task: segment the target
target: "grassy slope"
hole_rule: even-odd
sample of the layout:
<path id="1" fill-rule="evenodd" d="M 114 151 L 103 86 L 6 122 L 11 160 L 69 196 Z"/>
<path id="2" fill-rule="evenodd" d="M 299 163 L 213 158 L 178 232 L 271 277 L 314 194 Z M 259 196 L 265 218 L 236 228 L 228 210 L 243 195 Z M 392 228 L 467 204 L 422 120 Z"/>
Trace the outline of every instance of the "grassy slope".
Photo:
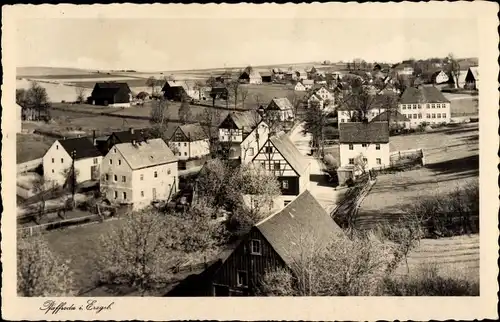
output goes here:
<path id="1" fill-rule="evenodd" d="M 16 155 L 17 159 L 16 162 L 21 163 L 42 157 L 55 140 L 51 138 L 39 135 L 33 134 L 18 134 L 16 138 L 17 144 Z"/>

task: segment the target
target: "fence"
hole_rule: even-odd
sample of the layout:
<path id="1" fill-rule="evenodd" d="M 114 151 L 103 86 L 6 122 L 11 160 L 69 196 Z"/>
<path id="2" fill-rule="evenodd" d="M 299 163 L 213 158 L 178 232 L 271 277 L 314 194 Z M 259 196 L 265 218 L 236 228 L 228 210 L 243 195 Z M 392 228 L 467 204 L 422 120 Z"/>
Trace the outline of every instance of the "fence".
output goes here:
<path id="1" fill-rule="evenodd" d="M 41 166 L 43 158 L 38 158 L 40 159 L 36 159 L 28 161 L 23 163 L 17 164 L 17 171 L 16 173 L 18 174 L 30 171 L 36 169 L 40 164 Z"/>
<path id="2" fill-rule="evenodd" d="M 34 226 L 19 228 L 17 230 L 18 237 L 22 237 L 31 236 L 36 233 L 40 233 L 44 231 L 80 224 L 84 224 L 93 222 L 102 221 L 104 218 L 97 214 L 92 214 L 87 216 L 81 217 L 62 220 L 50 223 L 43 224 Z"/>

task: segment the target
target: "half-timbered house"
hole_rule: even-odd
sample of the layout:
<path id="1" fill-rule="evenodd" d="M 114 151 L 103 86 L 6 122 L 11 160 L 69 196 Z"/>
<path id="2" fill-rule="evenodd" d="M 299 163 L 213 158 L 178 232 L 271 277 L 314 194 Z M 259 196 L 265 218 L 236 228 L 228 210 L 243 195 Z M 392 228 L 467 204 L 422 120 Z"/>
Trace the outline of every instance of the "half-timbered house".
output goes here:
<path id="1" fill-rule="evenodd" d="M 228 114 L 218 127 L 219 133 L 219 142 L 225 146 L 229 146 L 230 154 L 229 152 L 229 157 L 235 159 L 241 156 L 242 144 L 245 139 L 260 122 L 262 118 L 256 111 L 248 111 L 244 112 L 233 112 Z"/>

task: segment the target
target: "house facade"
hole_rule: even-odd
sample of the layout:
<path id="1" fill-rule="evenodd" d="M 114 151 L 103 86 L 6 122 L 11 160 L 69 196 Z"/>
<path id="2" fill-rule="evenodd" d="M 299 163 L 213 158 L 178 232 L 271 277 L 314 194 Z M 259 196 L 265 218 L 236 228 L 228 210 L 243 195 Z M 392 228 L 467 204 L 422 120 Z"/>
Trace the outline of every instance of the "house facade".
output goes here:
<path id="1" fill-rule="evenodd" d="M 250 84 L 262 84 L 262 78 L 259 72 L 254 69 L 250 68 L 246 68 L 244 72 L 239 76 L 239 80 Z"/>
<path id="2" fill-rule="evenodd" d="M 314 80 L 311 80 L 306 78 L 301 81 L 305 88 L 307 90 L 311 89 L 314 85 Z"/>
<path id="3" fill-rule="evenodd" d="M 388 122 L 390 129 L 409 129 L 411 125 L 410 124 L 410 120 L 406 117 L 397 111 L 385 111 L 371 119 L 370 122 Z"/>
<path id="4" fill-rule="evenodd" d="M 99 82 L 101 83 L 96 83 L 92 92 L 91 97 L 92 104 L 97 105 L 117 107 L 131 107 L 132 94 L 130 89 L 127 83 L 119 82 Z"/>
<path id="5" fill-rule="evenodd" d="M 449 81 L 449 76 L 443 71 L 441 70 L 432 75 L 432 77 L 433 83 L 437 84 L 441 84 L 446 83 Z"/>
<path id="6" fill-rule="evenodd" d="M 169 200 L 178 190 L 178 160 L 173 154 L 166 143 L 161 139 L 153 139 L 145 141 L 134 141 L 130 143 L 123 143 L 115 145 L 102 160 L 101 167 L 101 171 L 100 184 L 102 192 L 111 203 L 132 205 L 132 209 L 140 209 L 147 206 L 152 202 L 158 200 Z"/>
<path id="7" fill-rule="evenodd" d="M 320 108 L 328 112 L 332 112 L 334 109 L 335 103 L 335 99 L 333 93 L 326 89 L 327 88 L 323 86 L 313 92 L 309 97 L 307 101 L 308 107 L 309 109 L 314 104 L 318 104 Z"/>
<path id="8" fill-rule="evenodd" d="M 416 127 L 425 122 L 429 124 L 449 123 L 451 120 L 451 104 L 438 89 L 432 86 L 421 86 L 417 88 L 411 86 L 405 90 L 398 105 L 398 111 L 410 120 L 411 127 Z"/>
<path id="9" fill-rule="evenodd" d="M 413 75 L 414 71 L 413 67 L 410 66 L 406 64 L 402 64 L 396 67 L 396 73 L 399 75 L 404 75 L 409 76 Z"/>
<path id="10" fill-rule="evenodd" d="M 294 144 L 286 133 L 281 132 L 277 134 L 270 136 L 260 149 L 253 159 L 252 162 L 254 166 L 258 166 L 275 175 L 280 184 L 281 190 L 281 194 L 273 203 L 273 209 L 281 209 L 296 198 L 296 197 L 309 188 L 310 178 L 310 164 L 307 158 L 305 158 Z"/>
<path id="11" fill-rule="evenodd" d="M 262 119 L 258 113 L 254 111 L 248 111 L 246 112 L 233 112 L 228 114 L 218 127 L 218 133 L 219 131 L 218 140 L 223 144 L 230 145 L 230 158 L 239 158 L 242 152 L 242 148 L 241 144 L 244 140 L 260 122 Z"/>
<path id="12" fill-rule="evenodd" d="M 260 121 L 258 125 L 244 138 L 240 145 L 240 158 L 242 164 L 247 164 L 251 162 L 260 149 L 265 143 L 269 137 L 269 127 L 264 121 Z"/>
<path id="13" fill-rule="evenodd" d="M 278 116 L 279 120 L 283 122 L 286 121 L 290 121 L 294 119 L 294 110 L 292 105 L 290 101 L 286 97 L 284 98 L 275 98 L 271 100 L 266 109 L 265 108 L 266 113 L 273 113 Z"/>
<path id="14" fill-rule="evenodd" d="M 351 122 L 352 119 L 355 113 L 357 113 L 356 111 L 352 110 L 343 109 L 339 109 L 338 112 L 338 122 L 340 123 L 344 123 Z M 373 120 L 374 118 L 380 114 L 385 113 L 386 109 L 381 107 L 379 108 L 372 108 L 367 110 L 366 117 L 369 122 Z"/>
<path id="15" fill-rule="evenodd" d="M 172 135 L 169 141 L 169 147 L 177 149 L 177 158 L 180 160 L 187 160 L 195 158 L 200 158 L 210 154 L 210 145 L 209 138 L 202 127 L 199 123 L 195 123 L 191 124 L 179 125 Z"/>
<path id="16" fill-rule="evenodd" d="M 306 91 L 306 90 L 305 86 L 300 82 L 297 82 L 294 88 L 294 91 Z"/>
<path id="17" fill-rule="evenodd" d="M 183 98 L 194 99 L 201 99 L 205 98 L 205 91 L 200 89 L 196 88 L 195 84 L 194 84 L 187 81 L 167 80 L 161 90 L 165 98 L 169 100 L 178 101 L 182 101 Z"/>
<path id="18" fill-rule="evenodd" d="M 389 130 L 388 122 L 353 122 L 349 123 L 339 123 L 339 130 L 340 167 L 351 166 L 355 166 L 357 163 L 364 166 L 366 170 L 390 165 Z M 362 170 L 359 168 L 358 173 Z"/>
<path id="19" fill-rule="evenodd" d="M 76 182 L 79 183 L 90 180 L 99 180 L 99 170 L 102 159 L 102 155 L 93 144 L 91 138 L 83 137 L 55 141 L 45 154 L 42 159 L 44 174 L 44 179 L 59 185 L 64 185 L 68 178 L 74 162 L 76 177 Z"/>

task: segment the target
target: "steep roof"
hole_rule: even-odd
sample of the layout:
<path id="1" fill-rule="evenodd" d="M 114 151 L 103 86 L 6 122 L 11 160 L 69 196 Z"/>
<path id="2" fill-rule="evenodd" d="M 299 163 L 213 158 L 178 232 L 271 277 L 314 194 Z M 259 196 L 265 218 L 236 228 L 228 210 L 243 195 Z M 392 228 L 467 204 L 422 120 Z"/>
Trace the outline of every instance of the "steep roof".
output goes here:
<path id="1" fill-rule="evenodd" d="M 330 216 L 307 189 L 280 211 L 263 220 L 255 225 L 255 229 L 259 230 L 288 266 L 292 266 L 300 257 L 303 248 L 308 246 L 300 243 L 305 238 L 314 238 L 314 242 L 316 246 L 325 247 L 333 238 L 342 236 L 343 232 Z"/>
<path id="2" fill-rule="evenodd" d="M 97 157 L 102 155 L 99 151 L 93 144 L 91 139 L 87 137 L 81 137 L 77 138 L 72 138 L 61 140 L 57 140 L 70 156 L 74 150 L 76 154 L 74 158 L 76 160 L 88 158 L 92 158 Z"/>
<path id="3" fill-rule="evenodd" d="M 131 91 L 127 83 L 123 82 L 97 82 L 95 85 L 93 90 L 91 96 L 95 98 L 102 97 L 111 97 L 113 96 L 121 90 L 127 91 L 129 94 Z"/>
<path id="4" fill-rule="evenodd" d="M 424 103 L 449 103 L 450 101 L 444 97 L 444 96 L 436 87 L 430 86 L 420 86 L 419 88 L 411 87 L 406 88 L 401 98 L 400 102 L 401 104 Z"/>
<path id="5" fill-rule="evenodd" d="M 121 143 L 129 143 L 133 141 L 133 140 L 138 141 L 142 141 L 144 140 L 152 137 L 149 128 L 145 128 L 141 129 L 130 129 L 127 131 L 112 132 L 112 136 L 115 136 L 117 140 Z"/>
<path id="6" fill-rule="evenodd" d="M 258 123 L 261 119 L 260 115 L 255 111 L 246 111 L 244 112 L 235 112 L 229 113 L 227 117 L 223 120 L 221 124 L 224 123 L 227 118 L 228 118 L 232 119 L 237 128 L 241 130 L 244 128 L 249 130 L 254 128 Z"/>
<path id="7" fill-rule="evenodd" d="M 270 105 L 271 107 L 271 103 L 274 102 L 274 105 L 278 107 L 279 109 L 283 111 L 286 110 L 292 110 L 293 108 L 293 107 L 290 101 L 286 97 L 284 98 L 274 98 L 268 106 L 268 109 Z"/>
<path id="8" fill-rule="evenodd" d="M 387 122 L 373 122 L 369 123 L 359 122 L 353 122 L 351 123 L 339 123 L 339 143 L 346 143 L 350 144 L 361 143 L 389 143 L 389 128 Z"/>
<path id="9" fill-rule="evenodd" d="M 191 124 L 187 124 L 181 125 L 177 128 L 179 129 L 183 132 L 190 142 L 195 141 L 208 139 L 208 137 L 203 128 L 199 123 L 193 123 Z"/>
<path id="10" fill-rule="evenodd" d="M 270 137 L 269 139 L 274 146 L 283 157 L 297 173 L 300 176 L 304 175 L 306 171 L 309 166 L 309 162 L 307 158 L 301 153 L 285 132 L 281 132 L 277 134 Z"/>
<path id="11" fill-rule="evenodd" d="M 479 70 L 477 66 L 475 67 L 470 67 L 469 70 L 472 74 L 473 75 L 475 80 L 478 81 L 479 79 Z"/>
<path id="12" fill-rule="evenodd" d="M 122 143 L 115 145 L 115 146 L 121 153 L 126 161 L 133 170 L 169 163 L 178 161 L 166 143 L 160 138 L 140 142 L 136 142 L 136 144 L 128 143 Z"/>
<path id="13" fill-rule="evenodd" d="M 374 117 L 370 122 L 386 122 L 388 121 L 388 117 L 390 114 L 390 121 L 399 122 L 405 122 L 409 121 L 409 119 L 398 111 L 389 111 L 387 110 Z"/>

